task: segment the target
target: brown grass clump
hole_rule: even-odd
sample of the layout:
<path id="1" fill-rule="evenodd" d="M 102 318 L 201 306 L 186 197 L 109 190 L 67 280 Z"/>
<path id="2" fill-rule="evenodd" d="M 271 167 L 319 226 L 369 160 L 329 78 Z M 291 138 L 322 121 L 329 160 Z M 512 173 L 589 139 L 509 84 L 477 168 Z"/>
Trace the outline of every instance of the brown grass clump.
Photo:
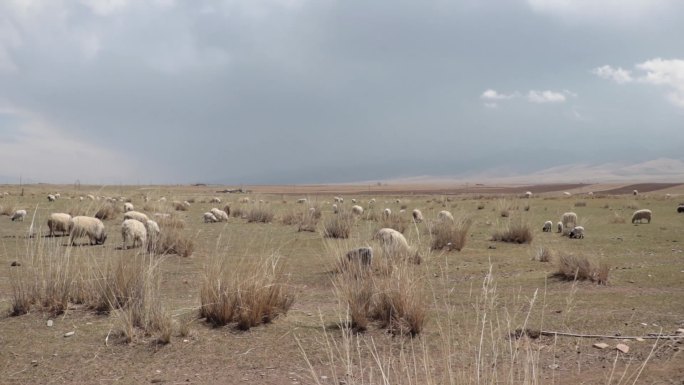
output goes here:
<path id="1" fill-rule="evenodd" d="M 106 203 L 95 213 L 95 217 L 102 220 L 107 220 L 112 219 L 122 212 L 122 208 L 117 205 L 110 203 Z"/>
<path id="2" fill-rule="evenodd" d="M 372 274 L 372 270 L 358 263 L 349 262 L 344 256 L 339 263 L 340 269 L 333 282 L 334 288 L 339 300 L 346 306 L 347 311 L 347 315 L 350 321 L 350 327 L 354 330 L 360 332 L 367 330 L 370 323 L 371 307 L 374 290 L 374 283 Z"/>
<path id="3" fill-rule="evenodd" d="M 15 213 L 15 208 L 12 206 L 0 206 L 0 215 L 9 216 L 13 215 L 14 211 Z"/>
<path id="4" fill-rule="evenodd" d="M 430 228 L 431 240 L 431 250 L 440 250 L 446 248 L 453 250 L 461 251 L 466 244 L 468 232 L 472 223 L 471 219 L 458 219 L 454 221 L 447 220 L 434 222 Z"/>
<path id="5" fill-rule="evenodd" d="M 224 212 L 226 212 L 226 214 L 230 216 L 231 214 L 231 208 L 230 204 L 226 204 L 223 209 Z"/>
<path id="6" fill-rule="evenodd" d="M 351 213 L 345 212 L 341 212 L 338 214 L 333 216 L 324 222 L 323 231 L 324 237 L 333 238 L 341 238 L 345 239 L 349 237 L 352 228 L 353 222 L 353 217 Z"/>
<path id="7" fill-rule="evenodd" d="M 588 204 L 584 201 L 578 201 L 574 203 L 574 207 L 586 207 L 587 205 Z"/>
<path id="8" fill-rule="evenodd" d="M 282 216 L 281 220 L 284 225 L 294 225 L 300 223 L 304 214 L 300 211 L 289 211 Z"/>
<path id="9" fill-rule="evenodd" d="M 391 276 L 381 280 L 376 280 L 377 295 L 373 296 L 372 309 L 372 318 L 380 322 L 380 328 L 387 328 L 391 333 L 396 334 L 415 336 L 421 332 L 427 318 L 426 302 L 423 297 L 422 291 L 419 285 L 421 281 L 415 272 L 406 265 L 401 265 L 392 271 Z"/>
<path id="10" fill-rule="evenodd" d="M 542 246 L 537 249 L 537 252 L 533 259 L 534 260 L 536 260 L 540 262 L 550 262 L 552 258 L 553 253 L 551 249 Z"/>
<path id="11" fill-rule="evenodd" d="M 514 223 L 509 222 L 503 229 L 494 232 L 492 236 L 492 241 L 497 241 L 522 244 L 532 242 L 533 238 L 533 233 L 529 224 L 522 221 L 518 221 Z"/>
<path id="12" fill-rule="evenodd" d="M 256 222 L 257 223 L 271 223 L 274 217 L 274 213 L 273 210 L 267 207 L 260 205 L 252 208 L 247 214 L 247 221 L 250 223 Z"/>
<path id="13" fill-rule="evenodd" d="M 588 280 L 602 284 L 607 284 L 609 271 L 610 270 L 607 264 L 603 263 L 598 265 L 584 256 L 580 256 L 572 254 L 561 254 L 558 259 L 558 271 L 552 275 L 563 280 Z"/>
<path id="14" fill-rule="evenodd" d="M 232 209 L 230 215 L 237 218 L 242 218 L 246 217 L 246 211 L 242 208 L 238 206 Z"/>
<path id="15" fill-rule="evenodd" d="M 161 231 L 158 237 L 148 240 L 147 249 L 150 253 L 157 254 L 175 254 L 184 257 L 189 257 L 194 251 L 195 244 L 192 238 L 184 231 L 180 228 L 176 227 L 165 227 L 160 224 L 160 229 Z"/>
<path id="16" fill-rule="evenodd" d="M 88 211 L 84 207 L 79 205 L 74 205 L 76 206 L 71 206 L 67 211 L 67 213 L 73 217 L 76 216 L 86 216 L 88 215 Z"/>
<path id="17" fill-rule="evenodd" d="M 614 212 L 614 214 L 612 218 L 611 218 L 609 222 L 612 224 L 622 224 L 626 223 L 626 219 L 616 212 Z"/>
<path id="18" fill-rule="evenodd" d="M 161 228 L 172 229 L 184 229 L 186 225 L 184 221 L 178 217 L 174 215 L 170 215 L 166 216 L 163 216 L 152 219 L 155 220 Z"/>
<path id="19" fill-rule="evenodd" d="M 383 217 L 380 223 L 380 228 L 391 228 L 400 232 L 403 234 L 408 226 L 409 222 L 408 218 L 400 214 L 393 213 L 388 216 L 383 216 Z"/>
<path id="20" fill-rule="evenodd" d="M 210 264 L 205 268 L 204 277 L 200 291 L 201 304 L 200 311 L 200 316 L 215 326 L 223 326 L 234 322 L 239 330 L 247 330 L 257 325 L 269 323 L 278 317 L 286 314 L 294 302 L 295 297 L 290 287 L 283 280 L 282 269 L 276 256 L 272 256 L 268 258 L 254 259 L 229 268 L 221 257 L 214 257 Z"/>
<path id="21" fill-rule="evenodd" d="M 189 206 L 184 203 L 185 202 L 174 201 L 172 204 L 175 210 L 178 211 L 185 211 L 189 210 Z"/>

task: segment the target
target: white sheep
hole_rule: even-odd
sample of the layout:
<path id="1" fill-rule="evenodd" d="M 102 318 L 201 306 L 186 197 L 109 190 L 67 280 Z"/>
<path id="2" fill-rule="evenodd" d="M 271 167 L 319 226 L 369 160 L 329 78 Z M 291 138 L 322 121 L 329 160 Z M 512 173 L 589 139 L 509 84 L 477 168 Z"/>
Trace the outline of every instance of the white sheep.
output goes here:
<path id="1" fill-rule="evenodd" d="M 389 218 L 392 214 L 392 213 L 391 209 L 387 208 L 386 207 L 383 211 L 383 218 Z"/>
<path id="2" fill-rule="evenodd" d="M 299 204 L 303 204 L 307 202 L 307 199 L 305 198 L 301 198 L 297 200 L 298 205 Z"/>
<path id="3" fill-rule="evenodd" d="M 166 202 L 167 200 L 167 198 L 165 197 L 160 197 L 158 201 L 164 203 L 162 202 Z"/>
<path id="4" fill-rule="evenodd" d="M 203 215 L 204 224 L 205 223 L 214 223 L 219 221 L 213 213 L 209 212 L 205 212 Z"/>
<path id="5" fill-rule="evenodd" d="M 571 228 L 576 226 L 577 222 L 577 214 L 573 212 L 567 212 L 562 215 L 561 219 L 562 225 L 563 223 L 564 228 Z"/>
<path id="6" fill-rule="evenodd" d="M 122 223 L 121 227 L 123 242 L 122 250 L 127 250 L 127 244 L 132 241 L 131 247 L 136 247 L 136 243 L 139 243 L 139 247 L 143 245 L 147 242 L 147 230 L 144 224 L 138 220 L 132 219 L 127 219 Z"/>
<path id="7" fill-rule="evenodd" d="M 132 203 L 128 202 L 127 202 L 125 203 L 124 204 L 124 212 L 134 211 L 134 207 Z"/>
<path id="8" fill-rule="evenodd" d="M 532 198 L 533 194 L 531 191 L 526 191 L 525 194 L 525 198 Z"/>
<path id="9" fill-rule="evenodd" d="M 369 206 L 371 206 L 371 207 L 375 205 L 376 201 L 376 200 L 377 199 L 373 198 L 369 200 Z"/>
<path id="10" fill-rule="evenodd" d="M 47 198 L 49 202 L 52 202 L 56 200 L 57 198 L 54 196 L 56 195 L 48 194 Z"/>
<path id="11" fill-rule="evenodd" d="M 636 223 L 637 221 L 641 224 L 643 220 L 646 220 L 648 224 L 649 223 L 651 222 L 652 215 L 652 211 L 647 209 L 642 209 L 634 212 L 632 216 L 632 223 Z"/>
<path id="12" fill-rule="evenodd" d="M 361 206 L 357 205 L 355 205 L 351 207 L 352 214 L 357 215 L 362 215 L 364 210 Z"/>
<path id="13" fill-rule="evenodd" d="M 446 210 L 443 210 L 438 213 L 438 220 L 442 221 L 449 220 L 454 221 L 454 217 L 453 216 L 450 212 Z"/>
<path id="14" fill-rule="evenodd" d="M 351 199 L 351 202 L 354 204 L 358 203 L 357 202 L 357 200 L 355 199 Z"/>
<path id="15" fill-rule="evenodd" d="M 557 233 L 563 233 L 564 227 L 562 222 L 557 222 Z"/>
<path id="16" fill-rule="evenodd" d="M 409 246 L 404 236 L 399 231 L 389 228 L 382 228 L 374 235 L 374 239 L 379 240 L 383 249 L 388 255 L 405 254 L 409 253 Z"/>
<path id="17" fill-rule="evenodd" d="M 418 209 L 414 209 L 412 212 L 412 214 L 413 218 L 416 223 L 421 223 L 424 219 L 422 212 Z"/>
<path id="18" fill-rule="evenodd" d="M 134 211 L 129 211 L 125 213 L 124 214 L 124 220 L 129 219 L 134 219 L 139 221 L 144 224 L 148 221 L 148 218 L 146 214 L 140 212 Z"/>
<path id="19" fill-rule="evenodd" d="M 634 196 L 637 196 L 639 194 L 638 191 L 639 190 L 634 189 L 632 193 L 633 193 Z"/>
<path id="20" fill-rule="evenodd" d="M 27 211 L 23 209 L 19 209 L 21 210 L 16 210 L 11 217 L 10 216 L 11 221 L 21 221 L 23 222 L 27 214 Z"/>
<path id="21" fill-rule="evenodd" d="M 69 230 L 69 224 L 72 217 L 68 214 L 64 213 L 52 213 L 48 218 L 47 222 L 49 230 L 49 236 L 54 236 L 55 231 L 61 231 L 63 235 L 68 234 Z"/>
<path id="22" fill-rule="evenodd" d="M 545 222 L 542 229 L 543 232 L 551 232 L 552 230 L 553 222 L 551 221 L 545 221 Z"/>
<path id="23" fill-rule="evenodd" d="M 59 193 L 58 193 L 54 194 L 54 195 L 56 199 L 60 199 L 61 198 L 61 194 Z"/>
<path id="24" fill-rule="evenodd" d="M 79 196 L 79 201 L 83 201 L 84 199 L 84 197 L 83 196 Z"/>
<path id="25" fill-rule="evenodd" d="M 586 195 L 593 197 L 594 195 L 594 193 L 592 192 L 588 192 L 588 194 Z"/>
<path id="26" fill-rule="evenodd" d="M 585 230 L 583 226 L 576 226 L 570 231 L 569 236 L 572 239 L 577 239 L 584 238 L 584 232 Z"/>
<path id="27" fill-rule="evenodd" d="M 216 218 L 219 222 L 226 221 L 228 221 L 228 214 L 224 211 L 217 208 L 212 208 L 210 211 Z"/>
<path id="28" fill-rule="evenodd" d="M 250 198 L 246 197 L 243 197 L 239 199 L 239 202 L 242 203 L 250 203 Z"/>
<path id="29" fill-rule="evenodd" d="M 334 213 L 337 214 L 339 209 L 338 208 L 337 204 L 333 204 L 332 207 Z"/>
<path id="30" fill-rule="evenodd" d="M 149 219 L 145 225 L 147 232 L 148 237 L 148 241 L 150 241 L 154 240 L 158 237 L 161 232 L 160 228 L 157 222 Z"/>
<path id="31" fill-rule="evenodd" d="M 569 192 L 563 192 L 563 195 L 566 196 L 570 196 L 573 195 Z"/>
<path id="32" fill-rule="evenodd" d="M 344 201 L 345 200 L 341 197 L 335 196 L 334 199 L 335 202 L 338 203 L 343 203 Z"/>
<path id="33" fill-rule="evenodd" d="M 82 216 L 77 216 L 72 218 L 69 224 L 70 244 L 74 245 L 75 240 L 85 235 L 88 236 L 90 245 L 97 244 L 102 245 L 105 243 L 107 236 L 103 222 L 97 218 Z"/>
<path id="34" fill-rule="evenodd" d="M 212 199 L 211 197 L 210 203 L 221 203 L 221 199 L 217 197 L 213 197 Z"/>

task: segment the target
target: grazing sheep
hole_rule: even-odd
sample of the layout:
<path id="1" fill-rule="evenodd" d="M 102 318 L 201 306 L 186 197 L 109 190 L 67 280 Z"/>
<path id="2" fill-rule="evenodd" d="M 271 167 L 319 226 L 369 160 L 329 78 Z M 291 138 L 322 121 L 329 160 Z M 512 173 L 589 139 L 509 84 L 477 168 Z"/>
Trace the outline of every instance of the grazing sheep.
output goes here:
<path id="1" fill-rule="evenodd" d="M 79 201 L 83 201 L 84 199 L 84 197 L 83 196 L 79 196 Z"/>
<path id="2" fill-rule="evenodd" d="M 357 202 L 357 200 L 355 199 L 351 199 L 351 202 L 354 204 L 358 203 Z"/>
<path id="3" fill-rule="evenodd" d="M 95 199 L 95 198 L 92 194 L 88 194 L 86 197 L 90 200 L 94 201 Z"/>
<path id="4" fill-rule="evenodd" d="M 577 222 L 577 214 L 573 212 L 567 212 L 562 215 L 561 219 L 562 225 L 563 223 L 564 228 L 571 228 L 576 226 Z M 572 223 L 572 226 L 568 226 L 571 225 Z"/>
<path id="5" fill-rule="evenodd" d="M 557 233 L 563 233 L 564 227 L 562 222 L 558 222 L 557 225 Z"/>
<path id="6" fill-rule="evenodd" d="M 216 217 L 215 215 L 210 212 L 205 212 L 203 215 L 204 224 L 205 223 L 214 223 L 219 221 Z"/>
<path id="7" fill-rule="evenodd" d="M 158 237 L 161 232 L 160 228 L 157 222 L 149 219 L 145 225 L 147 232 L 148 237 L 148 241 L 150 241 L 154 240 Z"/>
<path id="8" fill-rule="evenodd" d="M 335 202 L 338 203 L 343 203 L 344 201 L 345 200 L 341 197 L 335 196 L 334 199 Z"/>
<path id="9" fill-rule="evenodd" d="M 632 223 L 636 223 L 638 220 L 641 224 L 644 219 L 647 220 L 647 224 L 651 222 L 652 215 L 652 211 L 647 209 L 642 209 L 634 212 L 632 216 Z"/>
<path id="10" fill-rule="evenodd" d="M 229 218 L 227 213 L 224 211 L 217 208 L 212 208 L 210 211 L 216 218 L 219 222 L 226 221 L 228 221 Z"/>
<path id="11" fill-rule="evenodd" d="M 684 213 L 684 205 L 679 205 L 677 208 L 677 213 Z"/>
<path id="12" fill-rule="evenodd" d="M 301 198 L 297 200 L 298 205 L 299 204 L 303 204 L 307 202 L 307 199 L 305 198 Z"/>
<path id="13" fill-rule="evenodd" d="M 338 208 L 337 204 L 333 204 L 332 207 L 334 213 L 337 214 L 338 212 Z"/>
<path id="14" fill-rule="evenodd" d="M 346 257 L 349 262 L 359 263 L 365 266 L 370 266 L 372 262 L 373 255 L 373 251 L 371 247 L 362 247 L 349 251 L 346 255 Z"/>
<path id="15" fill-rule="evenodd" d="M 49 217 L 47 222 L 49 230 L 49 236 L 54 236 L 55 231 L 61 231 L 63 235 L 68 234 L 69 230 L 69 224 L 72 217 L 68 214 L 64 213 L 52 213 Z"/>
<path id="16" fill-rule="evenodd" d="M 632 193 L 633 193 L 634 196 L 637 196 L 639 194 L 638 191 L 639 190 L 634 189 Z"/>
<path id="17" fill-rule="evenodd" d="M 407 242 L 405 238 L 399 231 L 389 228 L 382 228 L 375 234 L 374 239 L 381 241 L 381 245 L 387 254 L 392 255 L 399 253 L 409 253 L 409 247 Z"/>
<path id="18" fill-rule="evenodd" d="M 533 195 L 531 191 L 527 191 L 526 193 L 525 191 L 525 198 L 532 198 L 532 194 Z"/>
<path id="19" fill-rule="evenodd" d="M 551 221 L 545 221 L 545 222 L 542 229 L 543 232 L 551 232 L 552 230 L 553 222 Z"/>
<path id="20" fill-rule="evenodd" d="M 573 239 L 577 239 L 584 238 L 584 227 L 580 226 L 576 226 L 571 230 L 569 234 L 569 238 Z"/>
<path id="21" fill-rule="evenodd" d="M 61 198 L 61 194 L 60 193 L 56 193 L 55 195 L 54 193 L 55 198 L 57 199 Z"/>
<path id="22" fill-rule="evenodd" d="M 221 199 L 217 197 L 213 197 L 212 199 L 211 197 L 210 203 L 221 203 Z"/>
<path id="23" fill-rule="evenodd" d="M 250 203 L 250 198 L 246 197 L 243 197 L 239 199 L 239 202 L 242 203 Z"/>
<path id="24" fill-rule="evenodd" d="M 413 218 L 416 223 L 420 223 L 424 220 L 422 212 L 418 209 L 414 209 L 412 212 L 412 214 Z"/>
<path id="25" fill-rule="evenodd" d="M 124 204 L 124 212 L 134 211 L 134 207 L 132 203 L 128 202 L 127 202 L 125 203 Z"/>
<path id="26" fill-rule="evenodd" d="M 588 196 L 592 196 L 595 194 L 592 192 L 588 192 L 587 196 L 588 194 Z"/>
<path id="27" fill-rule="evenodd" d="M 18 210 L 16 210 L 11 217 L 10 216 L 11 221 L 21 221 L 23 222 L 27 214 L 27 211 L 22 209 Z"/>
<path id="28" fill-rule="evenodd" d="M 446 210 L 443 210 L 438 213 L 438 220 L 443 221 L 448 219 L 449 220 L 454 221 L 454 217 L 453 216 L 450 212 Z"/>
<path id="29" fill-rule="evenodd" d="M 57 199 L 54 195 L 50 194 L 47 197 L 48 201 L 51 202 L 55 201 Z"/>
<path id="30" fill-rule="evenodd" d="M 105 231 L 105 227 L 102 221 L 93 217 L 77 216 L 72 218 L 69 224 L 70 240 L 70 244 L 74 245 L 75 240 L 85 235 L 89 237 L 89 244 L 103 245 L 106 241 L 107 235 Z"/>
<path id="31" fill-rule="evenodd" d="M 166 202 L 167 200 L 167 198 L 166 197 L 162 197 L 157 201 L 162 202 Z"/>
<path id="32" fill-rule="evenodd" d="M 387 218 L 391 216 L 392 212 L 391 209 L 387 208 L 386 207 L 383 211 L 383 218 Z"/>
<path id="33" fill-rule="evenodd" d="M 361 206 L 355 205 L 351 207 L 352 214 L 357 215 L 362 215 L 364 210 Z"/>
<path id="34" fill-rule="evenodd" d="M 374 206 L 375 202 L 376 204 L 376 200 L 377 199 L 373 198 L 369 200 L 369 206 L 372 206 L 370 207 Z"/>
<path id="35" fill-rule="evenodd" d="M 566 196 L 570 196 L 573 195 L 569 192 L 564 192 L 563 195 Z"/>
<path id="36" fill-rule="evenodd" d="M 144 224 L 138 220 L 132 219 L 127 219 L 122 223 L 121 227 L 123 242 L 122 250 L 127 250 L 127 244 L 132 241 L 131 247 L 136 247 L 136 243 L 139 243 L 139 247 L 146 243 L 147 239 L 147 230 Z"/>
<path id="37" fill-rule="evenodd" d="M 134 219 L 139 221 L 144 224 L 148 221 L 148 218 L 146 214 L 140 212 L 134 211 L 129 211 L 125 213 L 124 214 L 124 220 L 129 219 Z"/>

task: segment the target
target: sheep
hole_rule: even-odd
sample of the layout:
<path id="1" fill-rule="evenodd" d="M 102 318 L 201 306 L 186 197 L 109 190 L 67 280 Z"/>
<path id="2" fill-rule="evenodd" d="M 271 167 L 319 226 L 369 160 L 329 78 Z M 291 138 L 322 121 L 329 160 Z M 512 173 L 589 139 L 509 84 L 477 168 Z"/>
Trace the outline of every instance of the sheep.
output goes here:
<path id="1" fill-rule="evenodd" d="M 352 214 L 357 215 L 362 215 L 364 210 L 361 206 L 357 205 L 355 205 L 351 207 Z"/>
<path id="2" fill-rule="evenodd" d="M 210 203 L 221 203 L 221 199 L 217 197 L 213 197 L 212 199 L 211 197 Z"/>
<path id="3" fill-rule="evenodd" d="M 132 203 L 128 202 L 126 202 L 125 204 L 124 202 L 124 207 L 123 211 L 125 212 L 134 211 L 134 207 Z"/>
<path id="4" fill-rule="evenodd" d="M 633 196 L 637 196 L 639 194 L 638 191 L 639 190 L 634 189 L 632 193 L 633 193 Z"/>
<path id="5" fill-rule="evenodd" d="M 561 219 L 562 225 L 563 223 L 564 228 L 570 228 L 574 227 L 577 223 L 577 214 L 573 212 L 567 212 L 562 215 Z M 568 225 L 572 224 L 572 226 Z"/>
<path id="6" fill-rule="evenodd" d="M 684 204 L 680 204 L 677 208 L 677 213 L 684 213 Z"/>
<path id="7" fill-rule="evenodd" d="M 172 216 L 168 213 L 157 213 L 159 212 L 153 214 L 153 216 L 157 218 L 169 218 Z"/>
<path id="8" fill-rule="evenodd" d="M 137 220 L 133 219 L 127 219 L 122 223 L 121 227 L 123 242 L 122 250 L 127 250 L 127 244 L 132 241 L 131 247 L 135 247 L 137 242 L 141 246 L 147 242 L 147 230 L 145 225 L 141 222 Z"/>
<path id="9" fill-rule="evenodd" d="M 298 205 L 299 204 L 303 204 L 307 202 L 307 199 L 305 198 L 301 198 L 297 200 Z"/>
<path id="10" fill-rule="evenodd" d="M 239 203 L 250 203 L 250 198 L 246 197 L 243 197 L 239 199 Z"/>
<path id="11" fill-rule="evenodd" d="M 205 223 L 214 223 L 220 221 L 210 212 L 205 212 L 203 215 L 204 224 Z"/>
<path id="12" fill-rule="evenodd" d="M 189 208 L 191 206 L 190 202 L 186 200 L 187 201 L 183 201 L 182 203 L 185 207 Z"/>
<path id="13" fill-rule="evenodd" d="M 387 208 L 386 207 L 383 211 L 383 218 L 388 218 L 390 217 L 392 213 L 391 209 Z"/>
<path id="14" fill-rule="evenodd" d="M 571 230 L 569 234 L 569 238 L 573 239 L 577 239 L 584 238 L 584 227 L 580 226 L 576 226 Z"/>
<path id="15" fill-rule="evenodd" d="M 652 215 L 652 211 L 647 209 L 642 209 L 634 212 L 632 216 L 632 223 L 636 223 L 638 220 L 641 224 L 644 219 L 647 220 L 647 224 L 651 222 Z"/>
<path id="16" fill-rule="evenodd" d="M 217 208 L 212 208 L 210 211 L 216 218 L 219 222 L 226 221 L 228 221 L 228 214 L 224 211 Z"/>
<path id="17" fill-rule="evenodd" d="M 355 199 L 351 199 L 351 202 L 354 204 L 358 203 L 357 202 L 357 200 Z"/>
<path id="18" fill-rule="evenodd" d="M 358 263 L 365 266 L 370 266 L 372 262 L 373 255 L 373 251 L 371 247 L 361 247 L 347 252 L 346 257 L 349 262 L 353 262 Z"/>
<path id="19" fill-rule="evenodd" d="M 56 199 L 60 199 L 61 198 L 61 194 L 59 193 L 55 193 L 54 195 Z"/>
<path id="20" fill-rule="evenodd" d="M 338 203 L 343 203 L 344 201 L 345 200 L 341 197 L 335 196 L 334 199 L 335 202 Z"/>
<path id="21" fill-rule="evenodd" d="M 144 224 L 148 221 L 148 218 L 146 214 L 140 212 L 134 211 L 129 211 L 125 213 L 124 214 L 124 220 L 129 219 L 134 219 L 139 221 Z"/>
<path id="22" fill-rule="evenodd" d="M 562 222 L 558 222 L 557 225 L 557 233 L 563 233 L 564 227 Z"/>
<path id="23" fill-rule="evenodd" d="M 545 221 L 545 222 L 542 229 L 543 232 L 551 232 L 552 230 L 553 222 L 551 221 Z"/>
<path id="24" fill-rule="evenodd" d="M 162 202 L 166 202 L 167 200 L 167 198 L 165 197 L 160 197 L 158 201 L 164 203 Z"/>
<path id="25" fill-rule="evenodd" d="M 10 216 L 11 221 L 21 221 L 23 222 L 27 214 L 27 211 L 23 209 L 19 209 L 21 210 L 16 210 L 11 217 Z"/>
<path id="26" fill-rule="evenodd" d="M 528 191 L 524 193 L 526 199 L 527 198 L 532 198 L 532 194 L 533 195 L 531 191 Z"/>
<path id="27" fill-rule="evenodd" d="M 95 199 L 95 198 L 92 194 L 89 194 L 85 196 L 90 200 L 94 201 Z"/>
<path id="28" fill-rule="evenodd" d="M 61 231 L 63 235 L 68 234 L 69 228 L 69 224 L 72 217 L 68 214 L 64 213 L 52 213 L 49 217 L 47 222 L 49 230 L 49 236 L 52 237 L 56 231 Z"/>
<path id="29" fill-rule="evenodd" d="M 369 206 L 371 207 L 375 205 L 376 201 L 376 200 L 377 199 L 373 198 L 369 200 Z"/>
<path id="30" fill-rule="evenodd" d="M 587 195 L 593 197 L 594 195 L 594 193 L 590 191 L 590 193 L 589 191 Z"/>
<path id="31" fill-rule="evenodd" d="M 56 200 L 57 198 L 53 195 L 52 194 L 48 194 L 47 198 L 49 202 L 52 202 Z"/>
<path id="32" fill-rule="evenodd" d="M 339 209 L 338 208 L 337 204 L 333 204 L 332 207 L 334 213 L 337 214 Z"/>
<path id="33" fill-rule="evenodd" d="M 454 217 L 453 216 L 450 212 L 446 210 L 443 210 L 438 213 L 438 220 L 442 221 L 449 220 L 454 221 Z"/>
<path id="34" fill-rule="evenodd" d="M 405 238 L 399 231 L 389 228 L 382 228 L 374 235 L 374 239 L 379 240 L 383 249 L 386 253 L 390 255 L 394 255 L 398 253 L 409 253 L 409 247 L 407 242 Z"/>
<path id="35" fill-rule="evenodd" d="M 148 241 L 150 241 L 154 240 L 158 237 L 161 232 L 160 228 L 157 222 L 149 219 L 145 225 L 147 232 L 148 237 Z"/>
<path id="36" fill-rule="evenodd" d="M 69 223 L 70 243 L 73 246 L 75 240 L 85 235 L 89 237 L 89 244 L 103 245 L 107 238 L 105 227 L 102 221 L 93 217 L 77 216 L 72 218 Z"/>
<path id="37" fill-rule="evenodd" d="M 84 197 L 83 196 L 79 196 L 79 201 L 83 201 L 84 199 Z"/>
<path id="38" fill-rule="evenodd" d="M 569 192 L 563 192 L 563 195 L 566 196 L 570 196 L 573 195 Z"/>
<path id="39" fill-rule="evenodd" d="M 422 212 L 418 209 L 414 209 L 412 212 L 412 215 L 415 223 L 420 223 L 424 220 Z"/>

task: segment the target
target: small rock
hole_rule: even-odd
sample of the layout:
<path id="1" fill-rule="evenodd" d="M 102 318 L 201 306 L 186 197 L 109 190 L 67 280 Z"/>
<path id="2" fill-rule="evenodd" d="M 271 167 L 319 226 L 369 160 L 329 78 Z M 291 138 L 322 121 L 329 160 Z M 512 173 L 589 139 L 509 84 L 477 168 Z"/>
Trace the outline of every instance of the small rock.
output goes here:
<path id="1" fill-rule="evenodd" d="M 595 343 L 594 342 L 593 347 L 600 349 L 604 349 L 608 347 L 609 347 L 609 345 L 605 343 Z"/>
<path id="2" fill-rule="evenodd" d="M 21 263 L 17 262 L 18 261 L 14 261 L 9 265 L 13 267 L 21 266 Z"/>
<path id="3" fill-rule="evenodd" d="M 321 376 L 322 381 L 323 380 L 327 380 L 329 378 L 326 376 Z"/>
<path id="4" fill-rule="evenodd" d="M 186 343 L 190 341 L 188 339 L 184 339 L 183 342 Z"/>
<path id="5" fill-rule="evenodd" d="M 635 340 L 639 342 L 643 342 L 646 340 L 640 337 L 637 337 Z"/>
<path id="6" fill-rule="evenodd" d="M 550 369 L 554 370 L 559 368 L 559 365 L 557 364 L 552 364 L 548 366 Z"/>
<path id="7" fill-rule="evenodd" d="M 680 328 L 676 330 L 676 334 L 684 334 L 684 328 Z"/>
<path id="8" fill-rule="evenodd" d="M 72 332 L 68 332 L 64 334 L 64 337 L 70 337 L 74 335 L 75 333 L 75 331 L 70 331 Z"/>
<path id="9" fill-rule="evenodd" d="M 48 320 L 47 323 L 47 327 L 52 327 L 53 325 L 53 320 Z"/>
<path id="10" fill-rule="evenodd" d="M 158 378 L 154 378 L 156 379 L 153 379 L 149 382 L 154 383 L 159 383 L 163 382 L 163 380 Z"/>
<path id="11" fill-rule="evenodd" d="M 616 349 L 626 354 L 627 353 L 628 353 L 630 349 L 629 346 L 628 346 L 624 344 L 617 344 L 616 347 Z"/>
<path id="12" fill-rule="evenodd" d="M 640 323 L 642 326 L 648 326 L 648 324 L 646 323 L 642 323 L 644 322 Z"/>
<path id="13" fill-rule="evenodd" d="M 32 360 L 31 363 L 31 365 L 35 367 L 36 366 L 38 366 L 38 361 L 36 360 Z"/>

